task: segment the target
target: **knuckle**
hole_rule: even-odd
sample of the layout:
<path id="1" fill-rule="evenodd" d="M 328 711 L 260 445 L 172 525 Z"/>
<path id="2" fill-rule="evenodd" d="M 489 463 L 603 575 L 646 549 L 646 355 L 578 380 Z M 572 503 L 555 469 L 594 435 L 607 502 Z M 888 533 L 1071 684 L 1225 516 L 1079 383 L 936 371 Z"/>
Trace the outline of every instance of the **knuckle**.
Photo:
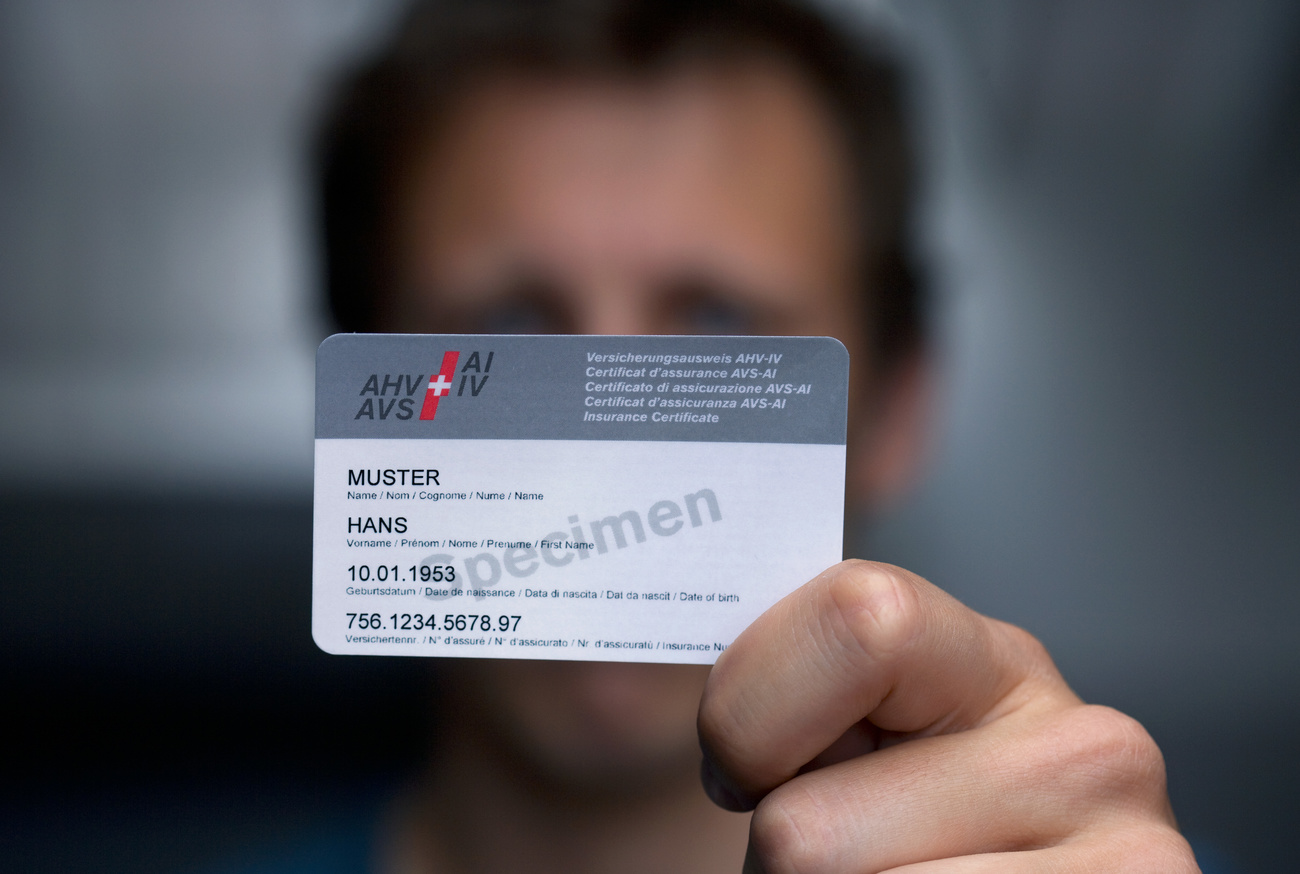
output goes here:
<path id="1" fill-rule="evenodd" d="M 1191 847 L 1183 836 L 1171 826 L 1159 826 L 1152 828 L 1132 829 L 1125 831 L 1114 845 L 1107 847 L 1107 856 L 1111 858 L 1120 857 L 1124 859 L 1123 870 L 1139 872 L 1157 871 L 1163 874 L 1199 874 L 1200 870 Z"/>
<path id="2" fill-rule="evenodd" d="M 835 843 L 826 817 L 814 798 L 794 785 L 786 784 L 763 799 L 755 810 L 750 825 L 750 851 L 761 864 L 761 870 L 777 874 L 813 874 L 834 869 L 830 849 Z"/>
<path id="3" fill-rule="evenodd" d="M 1055 673 L 1054 663 L 1045 645 L 1032 633 L 1018 626 L 996 620 L 989 620 L 1009 638 L 1016 650 L 1023 664 L 1029 665 L 1040 673 L 1047 671 Z"/>
<path id="4" fill-rule="evenodd" d="M 1071 712 L 1064 745 L 1065 761 L 1071 766 L 1070 770 L 1090 784 L 1095 792 L 1108 796 L 1135 797 L 1144 802 L 1163 800 L 1165 796 L 1165 771 L 1163 757 L 1156 743 L 1138 721 L 1112 708 L 1095 705 L 1084 705 Z"/>
<path id="5" fill-rule="evenodd" d="M 1171 872 L 1171 874 L 1199 874 L 1200 870 L 1191 847 L 1183 836 L 1172 828 L 1161 829 L 1149 844 L 1153 857 L 1151 866 L 1146 866 L 1144 870 Z"/>
<path id="6" fill-rule="evenodd" d="M 827 587 L 827 594 L 832 609 L 829 619 L 834 625 L 832 633 L 847 635 L 856 647 L 872 655 L 875 660 L 886 659 L 906 649 L 922 632 L 925 620 L 923 600 L 910 575 L 896 567 L 871 562 L 853 561 L 838 566 Z"/>

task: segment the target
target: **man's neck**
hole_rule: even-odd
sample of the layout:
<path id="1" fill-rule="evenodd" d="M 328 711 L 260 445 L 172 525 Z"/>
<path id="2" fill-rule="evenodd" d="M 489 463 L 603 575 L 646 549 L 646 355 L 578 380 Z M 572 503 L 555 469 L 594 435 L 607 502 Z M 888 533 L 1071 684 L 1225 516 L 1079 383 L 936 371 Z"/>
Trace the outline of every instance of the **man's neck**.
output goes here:
<path id="1" fill-rule="evenodd" d="M 649 872 L 711 872 L 739 869 L 747 839 L 748 817 L 722 811 L 709 802 L 700 785 L 696 763 L 682 760 L 634 786 L 596 787 L 547 779 L 483 740 L 463 737 L 444 746 L 450 752 L 436 761 L 423 785 L 414 791 L 395 814 L 385 869 L 404 874 L 477 874 L 481 872 Z"/>

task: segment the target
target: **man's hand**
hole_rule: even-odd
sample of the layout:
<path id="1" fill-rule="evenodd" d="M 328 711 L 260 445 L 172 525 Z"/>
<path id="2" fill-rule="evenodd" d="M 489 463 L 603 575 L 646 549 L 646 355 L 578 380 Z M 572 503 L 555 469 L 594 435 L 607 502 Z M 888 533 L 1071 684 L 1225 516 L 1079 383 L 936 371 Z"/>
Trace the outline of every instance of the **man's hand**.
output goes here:
<path id="1" fill-rule="evenodd" d="M 1139 723 L 1109 708 L 1084 705 L 1068 688 L 1040 643 L 1018 628 L 980 616 L 919 577 L 892 566 L 850 560 L 830 569 L 767 611 L 720 657 L 707 683 L 699 715 L 706 790 L 719 805 L 737 810 L 753 809 L 746 872 L 1021 872 L 1192 872 L 1198 870 L 1191 851 L 1177 831 L 1167 796 L 1162 755 Z"/>

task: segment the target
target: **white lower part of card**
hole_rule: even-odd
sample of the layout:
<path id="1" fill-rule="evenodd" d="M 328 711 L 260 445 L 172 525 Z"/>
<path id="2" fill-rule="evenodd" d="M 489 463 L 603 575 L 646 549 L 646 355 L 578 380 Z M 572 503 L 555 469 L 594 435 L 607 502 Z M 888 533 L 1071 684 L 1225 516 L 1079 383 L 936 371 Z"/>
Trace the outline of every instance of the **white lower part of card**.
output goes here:
<path id="1" fill-rule="evenodd" d="M 460 439 L 317 439 L 313 589 L 313 637 L 329 653 L 690 663 L 712 663 L 743 629 L 776 601 L 841 559 L 845 446 L 817 444 Z"/>

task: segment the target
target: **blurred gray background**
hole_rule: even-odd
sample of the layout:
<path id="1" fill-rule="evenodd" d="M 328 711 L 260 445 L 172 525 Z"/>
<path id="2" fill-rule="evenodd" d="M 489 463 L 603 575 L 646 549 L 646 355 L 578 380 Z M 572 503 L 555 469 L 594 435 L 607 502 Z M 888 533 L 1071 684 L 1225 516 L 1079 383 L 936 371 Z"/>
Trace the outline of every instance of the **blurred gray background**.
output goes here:
<path id="1" fill-rule="evenodd" d="M 182 870 L 347 819 L 380 795 L 419 753 L 423 674 L 409 663 L 341 664 L 313 652 L 308 634 L 312 354 L 328 329 L 316 297 L 306 133 L 335 73 L 389 28 L 400 3 L 349 1 L 4 0 L 0 7 L 0 519 L 8 695 L 28 739 L 5 768 L 0 850 L 26 870 Z M 1176 810 L 1207 861 L 1229 871 L 1287 871 L 1300 804 L 1300 570 L 1300 5 L 1279 0 L 987 0 L 980 2 L 837 3 L 896 30 L 913 61 L 929 176 L 924 238 L 936 280 L 941 383 L 930 472 L 914 496 L 864 529 L 860 553 L 915 569 L 982 611 L 1023 625 L 1043 638 L 1080 694 L 1138 715 L 1166 749 Z M 344 701 L 390 713 L 397 737 L 339 714 Z"/>

